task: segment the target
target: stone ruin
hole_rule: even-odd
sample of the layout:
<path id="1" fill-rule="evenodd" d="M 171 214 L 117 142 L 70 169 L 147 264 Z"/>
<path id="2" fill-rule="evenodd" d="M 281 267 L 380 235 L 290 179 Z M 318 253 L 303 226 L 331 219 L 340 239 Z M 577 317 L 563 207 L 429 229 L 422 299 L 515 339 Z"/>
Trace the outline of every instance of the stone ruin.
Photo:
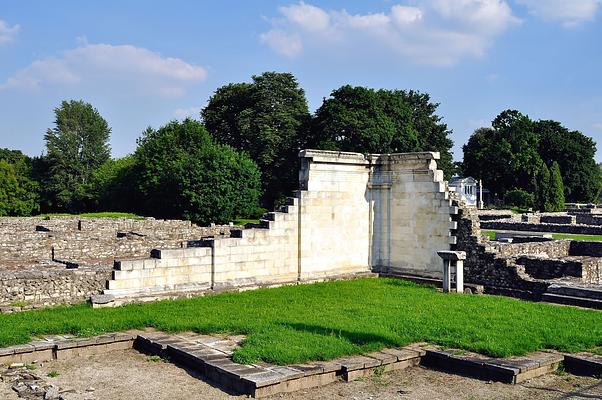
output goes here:
<path id="1" fill-rule="evenodd" d="M 104 293 L 120 298 L 149 296 L 153 298 L 177 293 L 277 285 L 363 275 L 376 272 L 401 273 L 440 277 L 442 273 L 436 250 L 448 249 L 454 241 L 452 215 L 458 211 L 452 204 L 443 174 L 435 164 L 440 154 L 432 152 L 378 155 L 324 151 L 307 150 L 301 152 L 300 189 L 277 211 L 268 213 L 259 225 L 251 225 L 232 233 L 230 237 L 207 239 L 192 243 L 186 248 L 174 250 L 154 250 L 149 258 L 117 261 L 113 275 Z"/>
<path id="2" fill-rule="evenodd" d="M 35 217 L 19 218 L 0 218 L 0 308 L 5 311 L 39 306 L 81 302 L 102 291 L 111 277 L 115 257 L 146 257 L 153 248 L 181 248 L 188 240 L 212 236 L 228 236 L 232 227 L 228 226 L 199 227 L 189 221 L 144 219 L 140 220 L 121 218 L 88 218 L 52 216 L 46 218 Z"/>
<path id="3" fill-rule="evenodd" d="M 602 244 L 590 242 L 560 241 L 513 243 L 490 242 L 482 237 L 480 228 L 490 222 L 500 222 L 459 201 L 449 189 L 436 163 L 439 153 L 367 154 L 306 150 L 300 153 L 300 189 L 277 210 L 266 214 L 259 224 L 248 224 L 244 227 L 226 226 L 199 227 L 187 221 L 85 219 L 66 217 L 0 219 L 0 233 L 3 237 L 0 247 L 0 305 L 5 311 L 32 306 L 82 302 L 94 295 L 96 305 L 115 305 L 129 302 L 179 297 L 226 290 L 238 290 L 378 274 L 440 284 L 444 271 L 437 251 L 454 250 L 466 252 L 464 276 L 467 291 L 493 293 L 538 300 L 559 296 L 575 297 L 571 289 L 599 291 L 602 268 Z M 598 306 L 602 301 L 602 294 L 597 302 L 578 305 Z M 562 293 L 551 293 L 558 284 Z M 504 223 L 523 223 L 511 220 Z"/>
<path id="4" fill-rule="evenodd" d="M 564 212 L 545 213 L 535 212 L 523 214 L 515 214 L 510 211 L 498 210 L 479 210 L 479 217 L 482 229 L 492 229 L 522 231 L 576 234 L 597 235 L 602 235 L 602 209 L 594 205 L 584 206 L 578 206 L 574 204 L 568 204 Z"/>

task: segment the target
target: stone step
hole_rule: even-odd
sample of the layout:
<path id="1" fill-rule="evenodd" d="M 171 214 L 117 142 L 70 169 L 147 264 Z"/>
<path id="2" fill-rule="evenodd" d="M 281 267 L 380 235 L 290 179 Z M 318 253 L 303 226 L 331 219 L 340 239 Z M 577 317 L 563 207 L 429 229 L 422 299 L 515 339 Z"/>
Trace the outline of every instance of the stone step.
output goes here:
<path id="1" fill-rule="evenodd" d="M 565 354 L 564 364 L 566 371 L 576 375 L 599 377 L 602 376 L 602 355 L 598 355 L 590 353 L 580 353 L 576 354 Z"/>
<path id="2" fill-rule="evenodd" d="M 551 294 L 568 296 L 575 297 L 586 298 L 598 300 L 602 300 L 602 289 L 587 287 L 560 285 L 555 285 L 548 286 L 547 293 Z"/>
<path id="3" fill-rule="evenodd" d="M 541 300 L 545 302 L 567 305 L 579 306 L 582 307 L 596 309 L 602 309 L 602 300 L 595 299 L 582 297 L 577 297 L 565 295 L 556 294 L 548 293 L 544 293 Z"/>
<path id="4" fill-rule="evenodd" d="M 505 383 L 516 384 L 532 378 L 556 371 L 560 364 L 564 359 L 563 354 L 540 352 L 536 352 L 523 357 L 512 357 L 500 359 L 482 356 L 461 351 L 432 349 L 426 349 L 426 353 L 422 360 L 424 366 L 441 370 L 450 373 L 455 373 L 473 377 L 479 379 L 496 381 Z"/>

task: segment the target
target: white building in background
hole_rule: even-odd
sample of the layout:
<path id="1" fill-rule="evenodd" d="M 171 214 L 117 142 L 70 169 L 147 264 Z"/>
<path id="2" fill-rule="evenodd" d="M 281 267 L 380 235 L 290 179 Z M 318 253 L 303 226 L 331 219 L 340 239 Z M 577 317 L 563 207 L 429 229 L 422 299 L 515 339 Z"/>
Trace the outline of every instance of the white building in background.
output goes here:
<path id="1" fill-rule="evenodd" d="M 450 190 L 453 190 L 459 194 L 461 200 L 463 200 L 467 205 L 476 206 L 478 205 L 478 181 L 471 177 L 462 178 L 457 175 L 453 176 L 449 182 L 449 186 Z"/>

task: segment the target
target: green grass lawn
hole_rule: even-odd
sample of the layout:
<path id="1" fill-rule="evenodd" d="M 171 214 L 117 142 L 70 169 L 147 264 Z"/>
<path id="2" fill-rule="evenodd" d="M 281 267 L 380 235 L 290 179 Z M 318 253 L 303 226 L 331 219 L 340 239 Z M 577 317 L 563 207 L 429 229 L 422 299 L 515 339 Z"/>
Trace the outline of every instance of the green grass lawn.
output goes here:
<path id="1" fill-rule="evenodd" d="M 119 212 L 98 212 L 94 213 L 71 214 L 65 213 L 50 213 L 37 215 L 37 217 L 46 218 L 60 216 L 75 216 L 87 218 L 121 218 L 140 219 L 144 219 L 144 217 L 133 213 Z"/>
<path id="2" fill-rule="evenodd" d="M 355 280 L 293 286 L 127 306 L 116 308 L 93 309 L 86 305 L 48 309 L 0 315 L 0 347 L 27 342 L 34 336 L 69 333 L 83 336 L 148 327 L 168 332 L 228 333 L 248 335 L 242 347 L 235 352 L 234 359 L 239 362 L 248 363 L 260 360 L 281 364 L 330 359 L 340 356 L 378 350 L 384 347 L 396 347 L 420 341 L 497 356 L 520 355 L 540 349 L 552 349 L 574 352 L 602 346 L 602 312 L 547 304 L 525 302 L 505 297 L 438 293 L 434 288 L 394 279 L 369 278 Z"/>
<path id="3" fill-rule="evenodd" d="M 248 223 L 252 223 L 257 224 L 261 221 L 258 219 L 251 219 L 239 218 L 233 221 L 235 225 L 244 225 Z"/>
<path id="4" fill-rule="evenodd" d="M 553 239 L 569 239 L 573 240 L 594 241 L 602 241 L 602 235 L 590 235 L 568 234 L 562 234 L 552 233 Z M 492 230 L 482 230 L 481 232 L 483 236 L 487 236 L 491 240 L 495 240 L 497 231 Z M 522 233 L 528 233 L 527 231 Z"/>

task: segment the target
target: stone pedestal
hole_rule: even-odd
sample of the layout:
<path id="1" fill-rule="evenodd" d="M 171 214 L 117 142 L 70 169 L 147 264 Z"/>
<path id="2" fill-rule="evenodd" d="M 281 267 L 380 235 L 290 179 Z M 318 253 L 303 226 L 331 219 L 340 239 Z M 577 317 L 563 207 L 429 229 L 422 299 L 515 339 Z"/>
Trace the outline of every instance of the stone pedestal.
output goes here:
<path id="1" fill-rule="evenodd" d="M 463 276 L 463 262 L 466 258 L 466 253 L 462 251 L 438 251 L 437 254 L 443 259 L 443 292 L 451 292 L 451 282 L 452 268 L 455 268 L 456 272 L 455 276 L 456 286 L 456 292 L 463 293 L 464 289 Z"/>

